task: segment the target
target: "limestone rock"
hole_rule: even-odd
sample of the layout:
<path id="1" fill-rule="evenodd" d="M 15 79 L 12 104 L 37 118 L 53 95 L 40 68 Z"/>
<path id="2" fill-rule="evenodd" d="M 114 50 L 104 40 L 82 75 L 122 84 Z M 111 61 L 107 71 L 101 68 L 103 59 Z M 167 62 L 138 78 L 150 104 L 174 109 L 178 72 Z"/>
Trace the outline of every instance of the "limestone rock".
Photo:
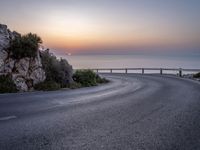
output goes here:
<path id="1" fill-rule="evenodd" d="M 34 85 L 43 81 L 47 78 L 46 77 L 44 70 L 42 68 L 41 57 L 40 59 L 39 49 L 37 52 L 37 57 L 33 59 L 34 58 L 23 58 L 19 60 L 13 59 L 10 55 L 8 49 L 10 45 L 11 40 L 19 36 L 21 36 L 20 34 L 14 31 L 15 32 L 11 32 L 9 29 L 8 30 L 6 25 L 1 25 L 0 23 L 0 75 L 4 74 L 6 75 L 7 74 L 11 75 L 13 80 L 16 85 L 18 90 L 21 91 L 27 91 L 34 88 L 33 87 Z"/>
<path id="2" fill-rule="evenodd" d="M 30 58 L 25 58 L 21 59 L 15 63 L 15 72 L 19 73 L 20 74 L 24 77 L 26 77 L 28 73 L 29 68 L 29 64 Z"/>
<path id="3" fill-rule="evenodd" d="M 0 73 L 3 73 L 4 71 L 4 67 L 5 63 L 4 62 L 8 56 L 8 53 L 4 50 L 0 50 Z"/>
<path id="4" fill-rule="evenodd" d="M 18 90 L 22 92 L 27 91 L 28 91 L 29 88 L 28 87 L 26 83 L 26 80 L 25 79 L 21 77 L 18 77 L 14 79 L 14 83 L 16 84 Z"/>
<path id="5" fill-rule="evenodd" d="M 0 23 L 0 50 L 4 49 L 8 47 L 10 42 L 10 36 L 6 25 L 1 25 Z"/>
<path id="6" fill-rule="evenodd" d="M 30 79 L 34 80 L 33 81 L 33 85 L 34 85 L 43 81 L 46 79 L 45 73 L 43 69 L 42 68 L 38 68 L 34 70 L 33 70 L 30 75 Z"/>
<path id="7" fill-rule="evenodd" d="M 36 68 L 41 67 L 42 69 L 41 57 L 40 59 L 39 51 L 37 54 L 37 57 L 33 59 L 30 59 L 30 67 L 32 68 Z"/>
<path id="8" fill-rule="evenodd" d="M 4 69 L 4 73 L 9 74 L 7 73 L 12 73 L 12 72 L 14 68 L 15 62 L 17 60 L 11 59 L 13 58 L 9 58 L 5 60 Z"/>

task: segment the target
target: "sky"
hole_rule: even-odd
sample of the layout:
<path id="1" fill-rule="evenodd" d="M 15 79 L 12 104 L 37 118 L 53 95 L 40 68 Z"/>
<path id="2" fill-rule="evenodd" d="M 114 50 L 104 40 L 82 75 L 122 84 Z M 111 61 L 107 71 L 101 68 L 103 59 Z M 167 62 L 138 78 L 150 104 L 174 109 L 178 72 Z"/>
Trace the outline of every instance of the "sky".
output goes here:
<path id="1" fill-rule="evenodd" d="M 0 23 L 7 24 L 10 29 L 25 34 L 30 32 L 38 34 L 43 40 L 43 45 L 57 52 L 68 52 L 73 54 L 90 53 L 127 53 L 139 51 L 151 51 L 155 50 L 162 51 L 171 51 L 175 50 L 182 51 L 200 51 L 200 0 L 0 0 Z"/>

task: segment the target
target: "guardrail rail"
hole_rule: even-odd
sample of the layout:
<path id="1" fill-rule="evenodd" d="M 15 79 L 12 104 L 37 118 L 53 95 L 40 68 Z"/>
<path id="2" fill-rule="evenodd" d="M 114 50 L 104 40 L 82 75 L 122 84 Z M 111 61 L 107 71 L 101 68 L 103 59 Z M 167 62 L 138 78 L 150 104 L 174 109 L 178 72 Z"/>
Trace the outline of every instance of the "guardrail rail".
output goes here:
<path id="1" fill-rule="evenodd" d="M 162 74 L 166 74 L 163 72 L 168 71 L 175 71 L 177 72 L 177 76 L 178 74 L 181 78 L 183 76 L 183 72 L 200 72 L 200 69 L 191 69 L 175 68 L 94 68 L 90 69 L 98 73 L 115 73 L 117 71 L 123 71 L 119 73 L 130 73 L 130 71 L 138 71 L 142 74 L 145 74 L 145 71 L 158 71 L 158 73 L 162 75 Z"/>

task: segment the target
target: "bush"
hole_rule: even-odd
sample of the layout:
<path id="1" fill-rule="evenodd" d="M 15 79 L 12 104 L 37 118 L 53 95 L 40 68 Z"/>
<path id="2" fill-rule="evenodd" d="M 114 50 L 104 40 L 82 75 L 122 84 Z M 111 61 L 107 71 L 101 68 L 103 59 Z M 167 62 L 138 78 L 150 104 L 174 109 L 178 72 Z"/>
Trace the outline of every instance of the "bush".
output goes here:
<path id="1" fill-rule="evenodd" d="M 14 83 L 10 76 L 6 75 L 1 75 L 0 78 L 0 93 L 10 93 L 17 92 L 18 91 L 15 84 Z"/>
<path id="2" fill-rule="evenodd" d="M 109 81 L 105 78 L 101 78 L 97 73 L 96 78 L 96 82 L 101 84 L 102 83 L 108 83 Z"/>
<path id="3" fill-rule="evenodd" d="M 86 87 L 89 86 L 93 86 L 97 85 L 96 79 L 96 75 L 93 71 L 89 70 L 78 70 L 74 73 L 73 77 L 74 81 L 81 84 L 81 85 Z"/>
<path id="4" fill-rule="evenodd" d="M 59 84 L 53 81 L 46 81 L 42 82 L 38 84 L 37 83 L 34 87 L 34 89 L 41 91 L 50 91 L 57 90 L 61 88 Z"/>
<path id="5" fill-rule="evenodd" d="M 74 81 L 81 84 L 82 86 L 86 87 L 90 86 L 94 86 L 98 84 L 99 83 L 104 83 L 109 81 L 104 78 L 102 78 L 91 70 L 78 70 L 74 73 L 73 77 Z"/>
<path id="6" fill-rule="evenodd" d="M 66 87 L 72 89 L 81 88 L 82 86 L 80 83 L 74 82 L 70 84 Z"/>
<path id="7" fill-rule="evenodd" d="M 44 71 L 45 69 L 46 76 L 46 80 L 49 81 L 53 81 L 61 85 L 62 88 L 67 87 L 71 82 L 72 84 L 72 66 L 68 64 L 68 62 L 64 59 L 62 59 L 58 60 L 53 54 L 49 53 L 49 51 L 48 49 L 42 52 L 41 53 L 41 58 Z"/>
<path id="8" fill-rule="evenodd" d="M 40 37 L 35 34 L 29 33 L 29 34 L 22 36 L 18 36 L 12 41 L 11 42 L 9 50 L 11 53 L 11 57 L 13 57 L 15 59 L 20 59 L 25 57 L 34 58 L 36 57 L 40 42 L 41 44 L 42 42 L 42 41 Z"/>
<path id="9" fill-rule="evenodd" d="M 194 78 L 200 78 L 200 72 L 198 73 L 193 75 Z"/>

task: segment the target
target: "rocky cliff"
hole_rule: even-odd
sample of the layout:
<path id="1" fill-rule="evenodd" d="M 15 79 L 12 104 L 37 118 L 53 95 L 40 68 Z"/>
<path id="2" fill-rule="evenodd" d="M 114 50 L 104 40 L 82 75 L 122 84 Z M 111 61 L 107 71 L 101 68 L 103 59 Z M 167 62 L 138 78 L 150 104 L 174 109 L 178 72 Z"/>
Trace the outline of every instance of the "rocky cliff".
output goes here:
<path id="1" fill-rule="evenodd" d="M 12 79 L 16 85 L 18 90 L 21 91 L 25 91 L 32 90 L 34 85 L 41 82 L 45 80 L 46 76 L 44 70 L 43 71 L 39 49 L 37 52 L 37 57 L 33 58 L 29 58 L 27 57 L 20 59 L 13 59 L 8 49 L 10 45 L 11 40 L 12 40 L 18 36 L 20 36 L 20 34 L 16 32 L 12 32 L 8 29 L 6 25 L 1 25 L 0 23 L 0 75 L 11 75 Z"/>

